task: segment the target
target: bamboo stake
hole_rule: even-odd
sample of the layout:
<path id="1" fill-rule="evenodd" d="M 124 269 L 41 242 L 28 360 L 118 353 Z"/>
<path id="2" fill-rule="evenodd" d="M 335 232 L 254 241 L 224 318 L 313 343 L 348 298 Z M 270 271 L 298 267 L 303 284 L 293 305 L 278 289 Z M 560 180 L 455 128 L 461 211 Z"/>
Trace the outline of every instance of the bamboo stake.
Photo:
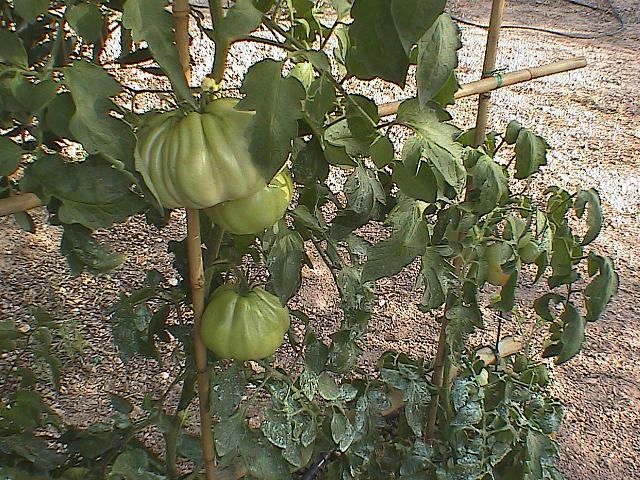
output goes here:
<path id="1" fill-rule="evenodd" d="M 499 35 L 503 17 L 505 4 L 505 0 L 493 0 L 485 53 L 482 77 L 484 78 L 490 76 L 494 70 L 498 48 Z M 488 114 L 490 102 L 490 93 L 484 93 L 479 96 L 477 117 L 475 129 L 474 142 L 476 146 L 481 145 L 485 139 L 485 132 L 488 120 Z"/>
<path id="2" fill-rule="evenodd" d="M 479 94 L 485 93 L 505 87 L 525 82 L 539 78 L 569 71 L 585 67 L 587 63 L 584 57 L 575 57 L 575 58 L 553 62 L 535 67 L 509 72 L 502 75 L 500 82 L 497 76 L 490 76 L 464 85 L 453 95 L 456 100 Z M 383 117 L 396 114 L 403 100 L 379 105 L 378 110 L 379 116 Z"/>
<path id="3" fill-rule="evenodd" d="M 40 200 L 34 193 L 22 193 L 24 194 L 15 195 L 0 199 L 0 216 L 3 216 L 28 210 L 42 205 Z"/>
<path id="4" fill-rule="evenodd" d="M 197 376 L 202 454 L 205 466 L 206 480 L 216 480 L 216 475 L 214 461 L 214 447 L 212 423 L 211 415 L 209 411 L 209 399 L 210 379 L 207 367 L 207 351 L 202 341 L 200 333 L 201 320 L 205 305 L 205 283 L 201 243 L 199 210 L 187 208 L 187 249 L 194 319 L 193 335 L 195 360 L 197 371 Z M 188 0 L 173 0 L 173 12 L 176 28 L 176 42 L 183 71 L 188 83 L 190 78 L 189 36 L 188 32 L 189 16 L 189 5 Z"/>

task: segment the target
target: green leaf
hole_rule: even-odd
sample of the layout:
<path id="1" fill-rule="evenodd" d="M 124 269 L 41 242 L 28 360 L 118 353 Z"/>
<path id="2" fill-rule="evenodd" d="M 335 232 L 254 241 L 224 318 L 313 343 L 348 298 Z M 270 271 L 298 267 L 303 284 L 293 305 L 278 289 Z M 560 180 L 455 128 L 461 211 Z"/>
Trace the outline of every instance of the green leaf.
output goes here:
<path id="1" fill-rule="evenodd" d="M 465 306 L 461 304 L 457 304 L 446 309 L 445 316 L 448 321 L 446 328 L 446 333 L 447 341 L 451 347 L 451 351 L 461 351 L 464 347 L 466 341 L 469 334 L 475 331 L 475 329 L 482 326 L 482 314 L 477 306 Z"/>
<path id="2" fill-rule="evenodd" d="M 127 361 L 138 355 L 148 358 L 152 358 L 159 359 L 159 354 L 156 349 L 154 344 L 149 342 L 148 329 L 151 321 L 152 315 L 145 302 L 134 305 L 128 304 L 122 308 L 116 309 L 111 315 L 111 320 L 112 334 L 120 356 L 123 361 Z"/>
<path id="3" fill-rule="evenodd" d="M 350 130 L 348 121 L 345 119 L 337 122 L 327 128 L 324 133 L 324 145 L 325 155 L 328 163 L 338 166 L 353 166 L 356 164 L 351 157 L 356 157 L 368 155 L 369 151 L 370 139 L 355 136 Z M 331 146 L 335 151 L 330 151 Z"/>
<path id="4" fill-rule="evenodd" d="M 515 147 L 516 159 L 516 170 L 515 177 L 518 179 L 524 179 L 539 171 L 540 166 L 547 165 L 546 153 L 549 146 L 543 138 L 524 128 L 519 131 Z"/>
<path id="5" fill-rule="evenodd" d="M 68 7 L 65 13 L 65 17 L 71 26 L 86 42 L 91 43 L 97 42 L 102 37 L 102 29 L 104 22 L 100 9 L 94 3 L 80 3 Z"/>
<path id="6" fill-rule="evenodd" d="M 443 13 L 418 41 L 418 54 L 416 75 L 417 89 L 420 104 L 423 108 L 443 87 L 450 78 L 458 64 L 457 52 L 462 46 L 458 27 L 448 14 Z"/>
<path id="7" fill-rule="evenodd" d="M 233 41 L 244 35 L 249 33 L 258 28 L 262 21 L 262 12 L 254 6 L 253 0 L 237 0 L 230 8 L 219 26 L 216 25 L 217 33 L 229 41 Z"/>
<path id="8" fill-rule="evenodd" d="M 535 300 L 534 304 L 534 308 L 537 314 L 543 319 L 549 322 L 553 322 L 556 320 L 556 316 L 552 313 L 550 307 L 550 303 L 559 304 L 565 301 L 565 297 L 559 294 L 555 293 L 548 293 Z"/>
<path id="9" fill-rule="evenodd" d="M 510 145 L 512 145 L 516 143 L 519 134 L 522 129 L 522 125 L 518 122 L 512 119 L 507 126 L 504 136 L 505 142 Z"/>
<path id="10" fill-rule="evenodd" d="M 444 122 L 450 119 L 448 114 L 443 110 L 432 105 L 420 109 L 418 99 L 411 99 L 403 102 L 398 109 L 397 122 L 413 129 L 421 141 L 423 150 L 422 154 L 432 166 L 436 175 L 442 183 L 442 188 L 449 186 L 457 193 L 461 192 L 465 182 L 466 176 L 462 161 L 463 147 L 458 143 L 454 141 L 459 132 L 457 128 Z"/>
<path id="11" fill-rule="evenodd" d="M 433 203 L 437 200 L 438 192 L 438 186 L 436 177 L 433 173 L 429 163 L 422 160 L 422 148 L 423 144 L 417 137 L 409 137 L 404 144 L 402 154 L 402 162 L 395 163 L 393 171 L 393 180 L 398 186 L 401 192 L 409 197 L 429 203 Z"/>
<path id="12" fill-rule="evenodd" d="M 20 83 L 16 91 L 16 95 L 24 107 L 31 113 L 37 113 L 43 108 L 55 97 L 58 84 L 52 80 L 48 79 L 45 79 L 36 84 L 29 82 Z"/>
<path id="13" fill-rule="evenodd" d="M 351 8 L 351 4 L 349 0 L 331 0 L 332 5 L 336 11 L 338 19 L 344 18 L 350 12 Z"/>
<path id="14" fill-rule="evenodd" d="M 564 311 L 560 318 L 563 323 L 563 327 L 560 341 L 562 347 L 556 359 L 557 364 L 563 363 L 574 357 L 579 351 L 584 341 L 585 331 L 585 320 L 571 303 L 567 303 Z"/>
<path id="15" fill-rule="evenodd" d="M 114 393 L 110 393 L 109 395 L 113 407 L 116 411 L 124 414 L 128 414 L 132 412 L 134 407 L 132 403 L 126 398 L 122 396 L 118 395 Z"/>
<path id="16" fill-rule="evenodd" d="M 268 252 L 266 260 L 266 264 L 270 274 L 269 284 L 274 290 L 283 304 L 286 304 L 297 292 L 301 284 L 301 271 L 305 256 L 303 239 L 299 233 L 285 228 L 280 228 L 271 247 Z"/>
<path id="17" fill-rule="evenodd" d="M 74 136 L 90 154 L 101 153 L 119 165 L 126 166 L 133 172 L 133 149 L 135 141 L 130 127 L 121 120 L 111 116 L 110 111 L 116 109 L 109 97 L 119 94 L 121 90 L 120 85 L 105 70 L 98 66 L 85 61 L 77 61 L 72 65 L 63 69 L 65 85 L 69 88 L 75 104 L 76 110 L 71 120 L 70 129 Z"/>
<path id="18" fill-rule="evenodd" d="M 338 448 L 341 452 L 345 452 L 352 443 L 355 437 L 356 431 L 349 420 L 340 410 L 334 408 L 331 423 L 331 433 L 333 441 L 337 444 Z"/>
<path id="19" fill-rule="evenodd" d="M 403 399 L 405 403 L 404 413 L 407 423 L 415 435 L 420 438 L 427 419 L 427 408 L 431 398 L 426 382 L 422 381 L 410 381 L 403 393 Z"/>
<path id="20" fill-rule="evenodd" d="M 435 94 L 432 99 L 432 101 L 443 107 L 455 104 L 455 93 L 459 90 L 460 86 L 456 76 L 455 71 L 452 71 L 448 79 L 444 83 L 440 89 Z"/>
<path id="21" fill-rule="evenodd" d="M 367 250 L 367 260 L 363 268 L 362 281 L 365 282 L 395 275 L 416 258 L 424 253 L 429 236 L 427 226 L 422 217 L 423 205 L 411 199 L 403 198 L 389 215 L 387 222 L 393 225 L 392 236 L 375 244 Z"/>
<path id="22" fill-rule="evenodd" d="M 253 477 L 263 480 L 289 480 L 291 477 L 288 466 L 278 449 L 272 445 L 264 438 L 258 434 L 253 434 L 246 437 L 240 446 L 241 455 L 246 468 L 249 474 Z"/>
<path id="23" fill-rule="evenodd" d="M 434 24 L 440 17 L 446 5 L 446 0 L 391 0 L 391 9 L 393 22 L 398 32 L 399 37 L 406 53 L 409 54 L 413 45 L 426 35 L 427 31 L 432 29 Z"/>
<path id="24" fill-rule="evenodd" d="M 0 64 L 4 63 L 5 64 L 14 65 L 25 68 L 28 66 L 28 56 L 26 51 L 19 36 L 14 32 L 5 28 L 0 28 L 0 44 L 2 47 L 0 50 Z"/>
<path id="25" fill-rule="evenodd" d="M 472 168 L 468 169 L 468 173 L 470 177 L 467 188 L 467 200 L 465 203 L 473 212 L 480 216 L 491 212 L 507 198 L 509 192 L 507 179 L 503 172 L 502 167 L 492 158 L 485 154 L 481 154 Z"/>
<path id="26" fill-rule="evenodd" d="M 374 101 L 362 95 L 350 95 L 345 99 L 346 105 L 345 110 L 345 114 L 349 128 L 349 130 L 354 137 L 365 140 L 368 145 L 376 135 L 376 126 L 379 121 L 378 109 Z"/>
<path id="27" fill-rule="evenodd" d="M 62 92 L 54 97 L 46 106 L 43 125 L 47 129 L 57 136 L 63 138 L 74 140 L 75 138 L 71 132 L 69 127 L 73 116 L 76 110 L 72 95 L 68 92 Z"/>
<path id="28" fill-rule="evenodd" d="M 335 109 L 336 97 L 335 87 L 328 75 L 322 74 L 310 84 L 307 90 L 306 99 L 304 103 L 304 110 L 307 114 L 309 120 L 315 128 L 319 129 L 323 126 L 326 116 Z"/>
<path id="29" fill-rule="evenodd" d="M 358 335 L 355 330 L 340 330 L 331 335 L 332 343 L 329 352 L 329 370 L 338 373 L 343 373 L 354 368 L 363 350 L 354 342 Z"/>
<path id="30" fill-rule="evenodd" d="M 587 321 L 594 321 L 598 319 L 611 299 L 617 292 L 619 284 L 619 277 L 617 272 L 615 271 L 613 262 L 611 258 L 605 256 L 601 256 L 591 253 L 588 259 L 588 267 L 589 275 L 592 276 L 597 272 L 597 274 L 585 288 L 583 293 L 585 298 L 586 318 Z"/>
<path id="31" fill-rule="evenodd" d="M 430 2 L 419 0 L 356 0 L 350 10 L 353 21 L 348 30 L 349 42 L 351 46 L 347 51 L 347 66 L 349 73 L 363 79 L 378 77 L 404 87 L 408 67 L 411 48 L 433 23 L 443 10 L 445 2 L 441 0 Z"/>
<path id="32" fill-rule="evenodd" d="M 125 259 L 124 255 L 120 253 L 111 253 L 97 243 L 93 238 L 88 230 L 78 225 L 66 225 L 64 231 L 60 249 L 62 254 L 66 256 L 72 275 L 77 276 L 85 269 L 94 274 L 99 274 L 114 269 L 123 263 Z"/>
<path id="33" fill-rule="evenodd" d="M 370 156 L 376 167 L 380 169 L 394 161 L 394 148 L 390 139 L 386 136 L 378 136 L 373 142 L 370 147 Z"/>
<path id="34" fill-rule="evenodd" d="M 163 480 L 167 477 L 152 472 L 148 455 L 144 450 L 137 449 L 134 451 L 127 451 L 119 455 L 115 460 L 107 477 L 110 480 Z"/>
<path id="35" fill-rule="evenodd" d="M 387 0 L 356 0 L 351 9 L 351 14 L 353 21 L 348 30 L 348 34 L 351 47 L 347 52 L 347 68 L 349 73 L 364 80 L 379 77 L 404 87 L 409 61 L 408 54 L 404 47 L 396 26 L 392 21 L 391 2 Z"/>
<path id="36" fill-rule="evenodd" d="M 238 104 L 237 108 L 243 110 L 256 110 L 250 129 L 251 135 L 250 149 L 257 166 L 261 171 L 265 179 L 271 179 L 284 164 L 292 150 L 292 143 L 298 133 L 298 120 L 302 118 L 302 102 L 306 96 L 303 86 L 297 79 L 289 77 L 283 78 L 281 74 L 283 63 L 269 59 L 265 59 L 251 66 L 243 81 L 240 91 L 246 95 Z"/>
<path id="37" fill-rule="evenodd" d="M 211 413 L 217 415 L 221 418 L 232 416 L 237 409 L 243 395 L 246 383 L 242 371 L 234 363 L 230 367 L 217 374 L 211 376 L 210 401 L 210 407 Z"/>
<path id="38" fill-rule="evenodd" d="M 603 217 L 601 207 L 599 193 L 594 189 L 582 190 L 582 189 L 577 192 L 574 204 L 574 208 L 578 218 L 582 218 L 587 209 L 587 221 L 588 229 L 581 242 L 581 245 L 587 245 L 597 238 L 600 232 L 603 222 Z"/>
<path id="39" fill-rule="evenodd" d="M 219 456 L 224 456 L 236 450 L 242 443 L 246 434 L 246 427 L 242 413 L 240 412 L 230 417 L 224 418 L 214 426 L 214 439 L 216 450 Z"/>
<path id="40" fill-rule="evenodd" d="M 360 165 L 359 164 L 346 181 L 343 191 L 347 199 L 347 209 L 340 212 L 333 220 L 330 235 L 332 239 L 339 240 L 344 238 L 355 229 L 365 224 L 382 204 L 386 203 L 386 197 L 382 186 L 376 177 L 374 172 Z"/>
<path id="41" fill-rule="evenodd" d="M 307 62 L 301 62 L 294 65 L 292 69 L 289 71 L 288 75 L 297 79 L 304 87 L 307 91 L 315 79 L 314 69 L 311 63 Z"/>
<path id="42" fill-rule="evenodd" d="M 419 285 L 424 287 L 424 291 L 421 302 L 422 307 L 428 311 L 442 305 L 445 301 L 449 286 L 455 281 L 455 277 L 452 271 L 452 267 L 441 254 L 440 248 L 433 246 L 428 246 L 422 258 L 422 264 L 419 279 Z"/>
<path id="43" fill-rule="evenodd" d="M 174 42 L 175 36 L 175 23 L 171 14 L 164 8 L 168 5 L 166 0 L 126 0 L 122 20 L 124 27 L 130 29 L 135 42 L 146 41 L 155 59 L 169 78 L 174 91 L 179 98 L 195 106 L 195 102 L 185 78 L 179 59 L 178 52 Z"/>
<path id="44" fill-rule="evenodd" d="M 80 224 L 90 229 L 107 228 L 115 223 L 122 222 L 130 216 L 141 211 L 145 204 L 142 199 L 130 191 L 130 180 L 125 175 L 97 157 L 90 157 L 83 162 L 68 163 L 56 154 L 48 156 L 41 156 L 27 168 L 21 183 L 23 190 L 33 192 L 47 204 L 53 196 L 61 202 L 58 211 L 59 220 L 67 224 Z"/>
<path id="45" fill-rule="evenodd" d="M 49 0 L 16 0 L 14 4 L 14 11 L 28 23 L 33 23 L 39 15 L 45 14 L 49 7 Z"/>
<path id="46" fill-rule="evenodd" d="M 271 409 L 266 411 L 262 425 L 262 431 L 266 438 L 274 445 L 280 448 L 287 448 L 292 442 L 292 426 L 290 421 L 285 414 L 276 412 Z"/>
<path id="47" fill-rule="evenodd" d="M 0 136 L 0 176 L 6 176 L 12 174 L 17 169 L 20 164 L 22 154 L 24 153 L 21 147 L 8 138 Z"/>
<path id="48" fill-rule="evenodd" d="M 60 467 L 66 458 L 62 455 L 57 453 L 47 440 L 35 435 L 31 432 L 23 432 L 23 433 L 12 435 L 3 435 L 0 439 L 0 458 L 7 456 L 11 465 L 16 463 L 24 465 L 24 461 L 28 462 L 29 466 L 25 468 L 32 472 L 31 468 L 37 469 L 36 472 L 48 472 Z M 18 467 L 16 475 L 10 473 L 5 478 L 2 465 L 0 467 L 0 478 L 8 480 L 31 480 L 42 479 L 42 476 L 30 475 Z"/>
<path id="49" fill-rule="evenodd" d="M 49 416 L 52 416 L 52 411 L 42 399 L 40 395 L 33 391 L 23 390 L 17 389 L 10 402 L 4 404 L 0 409 L 0 420 L 2 424 L 2 430 L 8 432 L 16 432 L 26 430 L 31 431 L 38 427 L 53 422 L 49 421 Z"/>
<path id="50" fill-rule="evenodd" d="M 340 390 L 334 379 L 326 372 L 322 372 L 318 378 L 318 386 L 317 384 L 318 393 L 326 400 L 333 401 L 337 400 L 340 396 Z"/>
<path id="51" fill-rule="evenodd" d="M 336 283 L 340 292 L 342 306 L 346 313 L 367 312 L 372 312 L 375 295 L 370 285 L 364 283 L 359 269 L 354 267 L 344 266 L 336 276 Z"/>

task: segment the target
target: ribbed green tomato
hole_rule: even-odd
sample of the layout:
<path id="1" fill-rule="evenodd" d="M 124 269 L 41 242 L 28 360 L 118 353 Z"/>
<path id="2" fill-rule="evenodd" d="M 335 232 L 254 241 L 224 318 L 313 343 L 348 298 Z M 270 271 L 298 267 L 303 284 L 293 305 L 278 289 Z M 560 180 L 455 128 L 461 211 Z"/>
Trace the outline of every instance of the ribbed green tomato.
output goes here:
<path id="1" fill-rule="evenodd" d="M 184 115 L 178 110 L 154 116 L 140 131 L 135 153 L 135 167 L 142 175 L 146 184 L 161 204 L 167 208 L 184 207 L 202 209 L 230 200 L 241 198 L 254 193 L 264 186 L 265 182 L 253 162 L 248 148 L 250 140 L 245 132 L 254 113 L 235 110 L 236 99 L 216 99 L 206 107 L 204 113 L 194 112 Z"/>
<path id="2" fill-rule="evenodd" d="M 278 298 L 259 287 L 252 288 L 247 292 L 241 292 L 235 284 L 226 284 L 217 288 L 211 296 L 202 318 L 201 329 L 201 336 L 205 346 L 219 357 L 241 360 L 257 360 L 272 355 L 283 342 L 283 338 L 290 325 L 289 311 L 282 306 Z"/>
<path id="3" fill-rule="evenodd" d="M 292 197 L 293 187 L 291 178 L 284 170 L 275 176 L 273 180 L 255 193 L 242 198 L 221 203 L 205 210 L 206 214 L 217 224 L 233 234 L 255 234 L 274 224 L 282 218 Z"/>

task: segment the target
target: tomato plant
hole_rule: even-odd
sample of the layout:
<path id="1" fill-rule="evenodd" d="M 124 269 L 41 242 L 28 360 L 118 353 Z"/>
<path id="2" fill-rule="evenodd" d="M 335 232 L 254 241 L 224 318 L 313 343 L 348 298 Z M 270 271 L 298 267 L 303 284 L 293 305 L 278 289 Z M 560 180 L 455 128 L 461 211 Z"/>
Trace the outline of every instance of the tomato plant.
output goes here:
<path id="1" fill-rule="evenodd" d="M 52 371 L 50 389 L 64 381 L 51 339 L 55 321 L 35 309 L 32 329 L 25 333 L 11 319 L 0 322 L 0 351 L 11 360 L 1 367 L 10 381 L 0 386 L 0 477 L 163 479 L 214 477 L 269 479 L 307 478 L 356 479 L 561 478 L 553 463 L 558 453 L 552 437 L 561 421 L 561 408 L 549 393 L 547 373 L 536 354 L 563 364 L 580 353 L 589 323 L 598 320 L 619 285 L 613 262 L 591 247 L 603 224 L 600 199 L 595 189 L 541 188 L 538 172 L 546 166 L 549 146 L 539 134 L 515 122 L 475 143 L 473 130 L 455 126 L 447 109 L 454 101 L 459 31 L 440 0 L 234 1 L 224 10 L 219 0 L 192 9 L 182 0 L 26 1 L 0 2 L 0 206 L 23 204 L 10 212 L 20 227 L 32 232 L 36 225 L 27 210 L 39 202 L 46 207 L 49 222 L 62 230 L 60 250 L 73 274 L 106 272 L 124 261 L 93 234 L 137 216 L 162 229 L 171 219 L 170 208 L 188 207 L 188 236 L 169 244 L 177 286 L 155 270 L 148 271 L 140 289 L 124 292 L 107 314 L 112 337 L 122 360 L 170 362 L 177 375 L 164 391 L 154 384 L 140 405 L 112 394 L 113 416 L 82 429 L 57 417 L 43 400 L 44 382 L 28 362 L 42 361 Z M 398 275 L 413 264 L 420 311 L 441 329 L 435 358 L 417 358 L 389 351 L 362 369 L 365 334 L 380 296 L 376 281 Z M 485 312 L 513 313 L 523 274 L 533 278 L 536 299 L 527 307 L 546 328 L 540 353 L 479 357 L 469 335 L 484 327 Z M 300 293 L 304 267 L 314 268 L 316 261 L 330 273 L 341 314 L 338 328 L 328 333 Z M 358 86 L 374 78 L 405 88 L 410 67 L 415 70 L 417 95 L 402 101 L 392 117 Z M 269 46 L 282 54 L 254 61 L 235 89 L 225 70 L 231 45 L 244 42 Z M 198 36 L 198 45 L 216 46 L 212 65 L 203 61 L 206 72 L 185 76 L 189 34 Z M 264 287 L 237 292 L 228 279 L 242 271 L 264 281 Z M 203 427 L 199 435 L 189 426 L 197 393 Z M 141 433 L 152 431 L 165 448 L 146 444 Z M 200 331 L 198 301 L 209 300 Z M 216 356 L 200 349 L 199 333 Z"/>

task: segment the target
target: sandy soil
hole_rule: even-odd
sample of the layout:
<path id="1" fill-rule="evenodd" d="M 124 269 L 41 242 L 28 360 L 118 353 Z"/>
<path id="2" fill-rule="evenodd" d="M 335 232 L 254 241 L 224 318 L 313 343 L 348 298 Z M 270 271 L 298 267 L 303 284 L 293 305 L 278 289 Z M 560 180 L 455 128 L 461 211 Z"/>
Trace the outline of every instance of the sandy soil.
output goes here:
<path id="1" fill-rule="evenodd" d="M 554 148 L 543 180 L 568 188 L 597 187 L 602 197 L 607 222 L 594 248 L 613 257 L 621 275 L 621 290 L 599 322 L 590 326 L 582 354 L 567 364 L 554 370 L 556 393 L 565 406 L 565 421 L 558 437 L 561 449 L 560 467 L 567 480 L 611 479 L 640 479 L 640 264 L 637 253 L 640 223 L 640 83 L 637 79 L 640 45 L 640 9 L 634 0 L 614 1 L 628 26 L 618 36 L 587 40 L 565 38 L 523 30 L 505 30 L 501 38 L 498 66 L 513 70 L 580 55 L 587 57 L 588 68 L 507 88 L 492 95 L 491 124 L 500 131 L 511 118 L 539 131 Z M 72 323 L 82 337 L 81 352 L 67 357 L 60 394 L 51 394 L 51 400 L 69 420 L 84 426 L 111 412 L 107 392 L 125 394 L 138 403 L 146 390 L 165 388 L 175 366 L 167 362 L 162 368 L 151 362 L 121 363 L 112 346 L 105 311 L 117 298 L 120 291 L 138 287 L 142 281 L 141 269 L 155 268 L 172 276 L 166 243 L 185 234 L 183 214 L 176 212 L 172 224 L 161 232 L 137 219 L 98 235 L 113 248 L 127 254 L 127 261 L 118 271 L 97 277 L 85 275 L 73 279 L 58 252 L 60 230 L 46 224 L 43 211 L 35 211 L 38 233 L 31 235 L 19 232 L 9 218 L 0 218 L 0 318 L 25 319 L 28 305 L 38 305 L 50 311 L 56 318 Z M 412 292 L 414 273 L 410 268 L 395 278 L 379 282 L 381 295 L 370 329 L 365 360 L 371 360 L 390 347 L 415 355 L 433 355 L 437 329 L 434 320 L 417 311 L 417 295 Z M 609 16 L 562 1 L 515 0 L 507 3 L 506 23 L 519 23 L 579 32 L 600 32 L 616 27 Z M 337 325 L 338 311 L 328 272 L 319 268 L 304 271 L 304 286 L 296 300 L 312 316 L 317 328 L 326 334 Z M 464 48 L 460 53 L 460 79 L 463 83 L 479 78 L 486 32 L 478 28 L 462 26 Z M 452 2 L 452 12 L 474 21 L 487 22 L 490 0 Z M 382 103 L 411 95 L 411 86 L 404 93 L 376 82 L 361 87 Z M 476 100 L 460 101 L 452 111 L 459 125 L 473 125 Z M 231 83 L 243 74 L 243 66 L 229 72 Z M 246 51 L 234 51 L 237 58 L 247 61 Z"/>

